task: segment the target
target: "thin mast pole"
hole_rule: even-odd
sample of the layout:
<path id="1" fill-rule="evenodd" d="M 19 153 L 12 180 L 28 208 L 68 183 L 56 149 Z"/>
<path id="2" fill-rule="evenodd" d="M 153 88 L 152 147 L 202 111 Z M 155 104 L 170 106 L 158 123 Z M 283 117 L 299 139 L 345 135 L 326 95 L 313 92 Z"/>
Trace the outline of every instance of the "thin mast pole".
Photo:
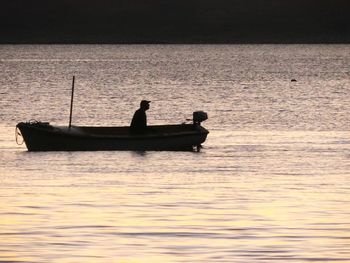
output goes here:
<path id="1" fill-rule="evenodd" d="M 74 90 L 75 80 L 75 76 L 73 76 L 72 85 L 71 97 L 70 112 L 69 125 L 69 129 L 71 128 L 72 118 L 73 106 Z"/>

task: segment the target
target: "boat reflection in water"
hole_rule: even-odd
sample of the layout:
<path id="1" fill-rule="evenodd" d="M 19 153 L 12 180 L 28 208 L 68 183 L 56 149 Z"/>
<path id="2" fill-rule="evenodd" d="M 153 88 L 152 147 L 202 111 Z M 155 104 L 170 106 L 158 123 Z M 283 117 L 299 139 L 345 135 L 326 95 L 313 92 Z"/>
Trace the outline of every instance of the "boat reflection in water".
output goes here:
<path id="1" fill-rule="evenodd" d="M 201 122 L 207 119 L 207 114 L 202 111 L 193 112 L 193 124 L 167 125 L 159 125 L 149 126 L 149 132 L 140 134 L 132 134 L 129 127 L 100 127 L 78 126 L 53 126 L 46 122 L 22 122 L 17 124 L 17 130 L 16 135 L 23 136 L 23 139 L 29 151 L 88 151 L 121 150 L 148 151 L 191 151 L 195 150 L 199 151 L 201 144 L 205 141 L 209 131 L 201 126 Z"/>

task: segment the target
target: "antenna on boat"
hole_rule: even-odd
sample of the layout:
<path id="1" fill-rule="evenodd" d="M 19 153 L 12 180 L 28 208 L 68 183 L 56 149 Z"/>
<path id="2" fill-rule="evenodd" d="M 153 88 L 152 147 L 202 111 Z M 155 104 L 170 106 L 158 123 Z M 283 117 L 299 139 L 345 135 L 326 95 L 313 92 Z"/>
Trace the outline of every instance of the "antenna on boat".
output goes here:
<path id="1" fill-rule="evenodd" d="M 72 118 L 73 104 L 74 92 L 75 76 L 73 76 L 72 83 L 71 99 L 70 110 L 69 126 L 68 126 L 70 130 L 71 126 Z"/>

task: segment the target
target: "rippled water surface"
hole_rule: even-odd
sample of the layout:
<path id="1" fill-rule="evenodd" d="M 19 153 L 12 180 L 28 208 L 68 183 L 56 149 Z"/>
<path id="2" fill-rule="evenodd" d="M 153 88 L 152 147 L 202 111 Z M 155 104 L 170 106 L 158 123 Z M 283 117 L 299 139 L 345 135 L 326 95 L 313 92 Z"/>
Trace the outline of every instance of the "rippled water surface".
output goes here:
<path id="1" fill-rule="evenodd" d="M 140 45 L 10 46 L 2 45 L 0 52 L 0 262 L 283 262 L 350 262 L 350 45 L 187 45 Z M 14 140 L 14 128 L 17 122 L 33 119 L 64 125 L 68 124 L 71 81 L 73 74 L 76 78 L 73 121 L 75 125 L 127 125 L 141 98 L 153 101 L 147 117 L 150 124 L 181 123 L 196 110 L 208 111 L 209 119 L 203 124 L 210 132 L 202 152 L 27 152 L 24 145 L 18 146 Z"/>

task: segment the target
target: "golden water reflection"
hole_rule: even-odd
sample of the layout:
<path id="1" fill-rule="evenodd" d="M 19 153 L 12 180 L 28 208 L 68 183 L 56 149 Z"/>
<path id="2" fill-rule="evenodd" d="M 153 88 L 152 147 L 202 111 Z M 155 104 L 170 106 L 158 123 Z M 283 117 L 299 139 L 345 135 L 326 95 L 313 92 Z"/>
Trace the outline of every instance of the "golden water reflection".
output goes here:
<path id="1" fill-rule="evenodd" d="M 109 153 L 30 153 L 15 151 L 4 153 L 12 165 L 1 166 L 0 248 L 0 260 L 7 262 L 253 262 L 261 261 L 294 262 L 348 262 L 350 255 L 349 165 L 349 144 L 333 142 L 345 137 L 345 133 L 330 134 L 319 132 L 282 132 L 278 134 L 262 132 L 239 132 L 228 134 L 217 131 L 212 136 L 218 144 L 228 145 L 234 136 L 235 140 L 228 151 L 224 148 L 211 148 L 210 142 L 202 153 L 148 153 L 144 157 L 127 152 Z M 288 144 L 296 138 L 299 143 Z"/>

